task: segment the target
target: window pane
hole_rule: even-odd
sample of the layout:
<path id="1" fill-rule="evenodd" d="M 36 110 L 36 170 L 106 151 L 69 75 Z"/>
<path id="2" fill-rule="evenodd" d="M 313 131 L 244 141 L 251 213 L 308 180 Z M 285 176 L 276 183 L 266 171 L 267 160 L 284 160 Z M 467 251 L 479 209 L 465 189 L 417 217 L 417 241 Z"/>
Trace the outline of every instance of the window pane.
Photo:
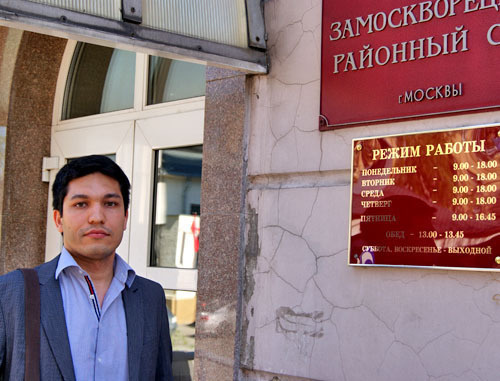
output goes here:
<path id="1" fill-rule="evenodd" d="M 151 266 L 185 268 L 197 268 L 198 247 L 201 181 L 202 153 L 202 146 L 196 146 L 170 149 L 156 150 L 155 155 L 156 168 L 154 189 L 155 189 L 151 254 Z"/>
<path id="2" fill-rule="evenodd" d="M 148 91 L 148 105 L 190 98 L 205 95 L 205 66 L 192 63 L 151 56 L 149 60 Z"/>
<path id="3" fill-rule="evenodd" d="M 173 360 L 172 364 L 174 380 L 183 381 L 193 380 L 193 364 L 194 356 L 195 334 L 196 300 L 196 292 L 176 290 L 165 290 L 166 301 L 168 310 L 168 315 L 173 354 Z"/>
<path id="4" fill-rule="evenodd" d="M 134 100 L 135 53 L 106 47 L 83 43 L 78 43 L 74 53 L 66 85 L 62 118 L 67 119 L 132 108 Z"/>

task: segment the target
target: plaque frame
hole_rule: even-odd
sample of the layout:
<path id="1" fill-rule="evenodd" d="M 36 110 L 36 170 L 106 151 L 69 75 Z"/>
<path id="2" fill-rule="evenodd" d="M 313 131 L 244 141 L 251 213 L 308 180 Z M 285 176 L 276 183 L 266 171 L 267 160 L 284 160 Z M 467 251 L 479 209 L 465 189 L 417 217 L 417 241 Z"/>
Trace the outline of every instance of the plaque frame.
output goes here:
<path id="1" fill-rule="evenodd" d="M 353 221 L 354 169 L 354 157 L 356 149 L 355 142 L 360 142 L 370 140 L 388 138 L 394 138 L 415 135 L 422 135 L 445 132 L 462 131 L 485 128 L 498 128 L 497 135 L 500 139 L 500 122 L 498 123 L 491 123 L 452 128 L 441 128 L 433 130 L 418 131 L 392 134 L 358 137 L 352 139 L 351 148 L 350 194 L 349 215 L 349 231 L 347 257 L 347 265 L 352 267 L 371 268 L 403 268 L 416 269 L 439 270 L 477 271 L 486 272 L 500 272 L 500 248 L 494 248 L 492 255 L 496 257 L 498 265 L 497 268 L 453 266 L 419 265 L 386 264 L 366 263 L 351 263 L 351 257 L 353 230 Z M 494 237 L 500 236 L 500 217 L 496 220 L 499 227 L 499 232 Z M 500 162 L 496 171 L 500 175 Z M 500 155 L 500 147 L 496 153 Z"/>

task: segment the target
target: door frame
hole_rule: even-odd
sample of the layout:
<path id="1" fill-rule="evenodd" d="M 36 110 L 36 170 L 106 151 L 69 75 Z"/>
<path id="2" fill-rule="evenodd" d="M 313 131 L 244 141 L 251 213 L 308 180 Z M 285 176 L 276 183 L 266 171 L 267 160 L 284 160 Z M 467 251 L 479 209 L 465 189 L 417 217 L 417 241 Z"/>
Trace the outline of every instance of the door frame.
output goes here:
<path id="1" fill-rule="evenodd" d="M 61 120 L 66 81 L 77 42 L 69 40 L 63 58 L 57 84 L 54 105 L 51 141 L 51 157 L 58 157 L 58 169 L 50 171 L 50 190 L 55 179 L 57 171 L 66 163 L 67 159 L 90 154 L 115 154 L 117 162 L 128 176 L 131 183 L 131 198 L 128 223 L 123 239 L 117 251 L 135 270 L 140 275 L 145 276 L 158 282 L 166 289 L 196 291 L 197 285 L 197 269 L 162 268 L 149 266 L 149 258 L 152 222 L 154 151 L 158 149 L 179 147 L 203 144 L 203 133 L 205 96 L 146 106 L 148 55 L 136 52 L 136 72 L 134 90 L 134 108 L 67 120 Z M 58 254 L 62 247 L 62 239 L 53 222 L 52 195 L 49 191 L 47 211 L 47 226 L 45 259 L 50 260 Z"/>

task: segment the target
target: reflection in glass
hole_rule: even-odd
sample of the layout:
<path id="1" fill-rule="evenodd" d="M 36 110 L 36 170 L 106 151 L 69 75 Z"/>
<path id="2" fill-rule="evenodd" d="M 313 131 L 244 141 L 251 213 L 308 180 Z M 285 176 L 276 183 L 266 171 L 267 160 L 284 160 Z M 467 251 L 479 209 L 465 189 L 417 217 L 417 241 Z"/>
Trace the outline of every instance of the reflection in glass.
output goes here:
<path id="1" fill-rule="evenodd" d="M 198 249 L 201 179 L 202 155 L 202 146 L 197 146 L 159 150 L 155 152 L 155 189 L 151 253 L 151 266 L 185 268 L 197 268 L 197 257 Z"/>
<path id="2" fill-rule="evenodd" d="M 196 292 L 177 290 L 165 290 L 166 301 L 167 305 L 169 324 L 173 350 L 173 361 L 172 365 L 174 380 L 179 381 L 189 381 L 193 379 L 193 366 L 194 356 L 195 334 L 196 300 Z"/>
<path id="3" fill-rule="evenodd" d="M 66 85 L 63 107 L 62 119 L 68 119 L 126 109 L 134 106 L 135 52 L 116 49 L 84 43 L 78 43 L 74 53 Z"/>
<path id="4" fill-rule="evenodd" d="M 147 104 L 149 105 L 201 96 L 205 94 L 205 66 L 188 62 L 180 61 L 160 57 L 150 56 L 149 61 L 148 88 L 148 99 Z"/>

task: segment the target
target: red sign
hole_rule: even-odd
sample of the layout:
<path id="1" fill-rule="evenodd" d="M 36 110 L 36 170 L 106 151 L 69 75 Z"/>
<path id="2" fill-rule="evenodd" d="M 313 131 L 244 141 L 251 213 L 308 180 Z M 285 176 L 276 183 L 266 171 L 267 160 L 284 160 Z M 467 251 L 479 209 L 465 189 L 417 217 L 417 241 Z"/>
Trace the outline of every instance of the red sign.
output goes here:
<path id="1" fill-rule="evenodd" d="M 361 0 L 341 1 L 323 0 L 321 81 L 320 130 L 327 130 L 358 124 L 427 116 L 446 113 L 500 108 L 500 81 L 498 75 L 500 64 L 500 0 L 436 0 L 417 3 L 413 0 L 389 0 L 381 2 Z"/>
<path id="2" fill-rule="evenodd" d="M 425 267 L 430 266 L 453 268 L 500 269 L 500 125 L 446 131 L 354 140 L 353 147 L 351 217 L 351 229 L 349 253 L 349 265 L 372 265 Z"/>

